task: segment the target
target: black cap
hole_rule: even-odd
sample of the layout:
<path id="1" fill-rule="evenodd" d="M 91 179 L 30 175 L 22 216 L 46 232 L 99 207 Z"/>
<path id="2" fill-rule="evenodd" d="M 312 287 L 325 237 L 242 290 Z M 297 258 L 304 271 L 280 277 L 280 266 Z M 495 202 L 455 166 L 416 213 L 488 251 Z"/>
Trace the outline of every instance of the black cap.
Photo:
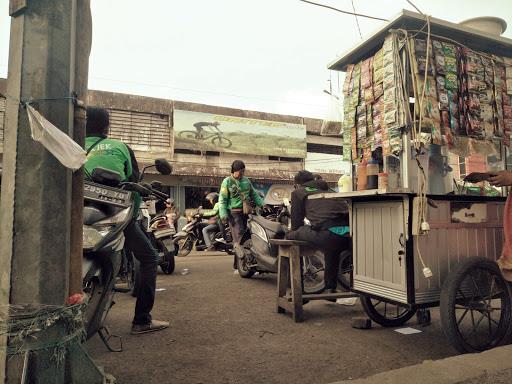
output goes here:
<path id="1" fill-rule="evenodd" d="M 295 175 L 294 180 L 295 184 L 301 185 L 309 181 L 311 181 L 315 179 L 314 175 L 310 172 L 306 170 L 301 170 Z"/>
<path id="2" fill-rule="evenodd" d="M 236 160 L 232 163 L 231 168 L 231 173 L 233 173 L 239 171 L 243 169 L 245 169 L 245 165 L 243 161 L 240 160 Z"/>

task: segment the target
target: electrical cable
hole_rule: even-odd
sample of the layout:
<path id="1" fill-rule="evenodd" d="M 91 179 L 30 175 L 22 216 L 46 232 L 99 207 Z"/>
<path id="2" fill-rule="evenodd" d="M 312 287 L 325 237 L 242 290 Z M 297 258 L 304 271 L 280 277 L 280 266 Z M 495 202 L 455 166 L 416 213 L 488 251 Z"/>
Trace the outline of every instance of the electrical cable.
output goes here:
<path id="1" fill-rule="evenodd" d="M 361 40 L 363 39 L 363 38 L 360 27 L 358 19 L 358 15 L 357 17 L 356 12 L 354 4 L 354 0 L 351 0 L 352 7 L 354 12 L 354 16 L 356 21 L 357 26 Z"/>
<path id="2" fill-rule="evenodd" d="M 111 81 L 121 83 L 154 87 L 193 92 L 197 93 L 218 95 L 227 96 L 245 99 L 252 99 L 266 101 L 270 101 L 282 103 L 301 105 L 311 106 L 318 107 L 325 107 L 324 105 L 307 103 L 274 99 L 253 96 L 249 96 L 226 93 L 220 92 L 201 90 L 177 87 L 166 85 L 148 83 L 131 81 L 114 79 L 110 78 L 93 76 L 92 75 L 91 79 Z"/>
<path id="3" fill-rule="evenodd" d="M 330 6 L 306 0 L 298 0 L 302 2 L 303 2 L 322 7 L 336 11 L 341 13 L 358 16 L 375 20 L 384 21 L 389 21 L 386 19 L 381 18 L 358 13 L 341 10 Z"/>
<path id="4" fill-rule="evenodd" d="M 425 16 L 423 12 L 415 5 L 411 2 L 413 1 L 407 0 L 406 0 L 409 4 L 415 8 L 420 14 Z"/>

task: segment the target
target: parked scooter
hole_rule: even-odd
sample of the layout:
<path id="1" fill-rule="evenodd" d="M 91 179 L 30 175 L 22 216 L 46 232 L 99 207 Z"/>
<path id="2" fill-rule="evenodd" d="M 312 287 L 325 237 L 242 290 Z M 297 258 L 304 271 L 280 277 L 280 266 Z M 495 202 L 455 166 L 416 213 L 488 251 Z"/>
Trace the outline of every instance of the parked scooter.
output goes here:
<path id="1" fill-rule="evenodd" d="M 278 273 L 278 247 L 270 243 L 269 239 L 284 239 L 288 230 L 289 210 L 289 202 L 285 201 L 277 215 L 261 216 L 257 210 L 255 214 L 248 215 L 248 229 L 242 239 L 241 245 L 244 257 L 237 259 L 238 273 L 243 278 L 251 278 L 256 272 L 263 273 Z M 309 294 L 322 292 L 325 288 L 324 275 L 325 266 L 323 251 L 305 248 L 302 251 L 302 272 L 304 292 Z M 338 280 L 343 287 L 349 287 L 351 272 L 351 254 L 346 252 L 341 254 L 342 259 L 338 276 Z"/>
<path id="2" fill-rule="evenodd" d="M 133 191 L 149 196 L 153 193 L 148 187 L 138 183 L 126 182 L 120 182 L 120 175 L 116 172 L 101 168 L 96 168 L 90 176 L 92 182 L 86 181 L 84 185 L 83 246 L 83 262 L 82 271 L 83 291 L 88 297 L 88 304 L 84 315 L 86 335 L 87 339 L 98 333 L 109 350 L 114 351 L 119 351 L 123 348 L 114 349 L 108 342 L 112 336 L 104 323 L 107 314 L 113 304 L 114 286 L 123 260 L 124 230 L 133 218 L 134 204 Z M 169 174 L 172 168 L 165 159 L 156 159 L 155 164 L 160 173 Z"/>
<path id="3" fill-rule="evenodd" d="M 177 255 L 183 257 L 188 255 L 192 250 L 195 247 L 198 251 L 206 249 L 206 245 L 203 238 L 202 229 L 208 225 L 208 220 L 203 220 L 201 215 L 198 210 L 192 217 L 192 220 L 188 223 L 174 236 L 173 241 L 178 248 Z M 213 238 L 212 244 L 216 251 L 225 252 L 232 255 L 232 242 L 229 227 L 225 227 L 224 231 L 226 239 L 224 238 L 220 231 L 216 232 Z"/>

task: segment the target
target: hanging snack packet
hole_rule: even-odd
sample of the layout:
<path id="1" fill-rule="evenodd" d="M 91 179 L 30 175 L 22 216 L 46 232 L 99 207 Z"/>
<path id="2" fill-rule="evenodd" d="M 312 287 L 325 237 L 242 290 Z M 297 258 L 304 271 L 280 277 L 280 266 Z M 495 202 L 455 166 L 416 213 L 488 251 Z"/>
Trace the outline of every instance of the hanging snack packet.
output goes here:
<path id="1" fill-rule="evenodd" d="M 444 56 L 436 55 L 435 58 L 435 62 L 436 72 L 438 75 L 441 74 L 445 74 L 445 67 L 446 65 Z"/>
<path id="2" fill-rule="evenodd" d="M 442 41 L 443 50 L 445 57 L 451 57 L 455 58 L 456 56 L 457 49 L 456 49 L 455 45 L 449 43 L 443 42 Z"/>
<path id="3" fill-rule="evenodd" d="M 449 72 L 457 74 L 457 59 L 454 57 L 447 56 L 444 60 L 444 66 L 446 73 L 450 73 Z"/>
<path id="4" fill-rule="evenodd" d="M 458 79 L 456 73 L 447 73 L 445 79 L 445 89 L 450 90 L 457 90 L 458 86 Z"/>
<path id="5" fill-rule="evenodd" d="M 438 95 L 439 99 L 439 106 L 441 110 L 448 110 L 449 108 L 449 104 L 448 93 L 445 91 L 440 91 Z"/>

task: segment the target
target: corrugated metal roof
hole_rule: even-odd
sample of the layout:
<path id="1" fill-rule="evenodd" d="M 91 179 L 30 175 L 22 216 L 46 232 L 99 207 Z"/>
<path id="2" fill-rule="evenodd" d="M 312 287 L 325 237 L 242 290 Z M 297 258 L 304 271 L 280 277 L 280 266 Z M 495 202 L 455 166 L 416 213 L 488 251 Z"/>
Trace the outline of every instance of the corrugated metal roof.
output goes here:
<path id="1" fill-rule="evenodd" d="M 425 24 L 426 20 L 424 16 L 420 14 L 406 10 L 401 10 L 403 11 L 379 29 L 368 38 L 358 44 L 328 64 L 328 69 L 344 71 L 347 65 L 359 62 L 373 55 L 382 46 L 384 39 L 388 34 L 389 30 L 401 28 L 408 30 L 420 30 Z M 490 35 L 478 30 L 443 20 L 432 17 L 430 19 L 432 34 L 448 37 L 472 49 L 493 54 L 512 57 L 512 40 L 504 37 Z"/>

